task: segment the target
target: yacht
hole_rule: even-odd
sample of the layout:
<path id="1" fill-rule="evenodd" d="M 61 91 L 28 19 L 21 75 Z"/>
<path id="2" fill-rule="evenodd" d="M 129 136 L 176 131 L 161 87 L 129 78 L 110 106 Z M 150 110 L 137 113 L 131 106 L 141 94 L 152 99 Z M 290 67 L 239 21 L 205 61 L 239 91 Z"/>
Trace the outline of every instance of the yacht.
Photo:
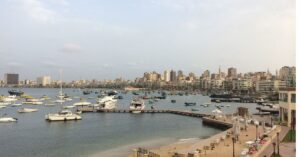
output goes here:
<path id="1" fill-rule="evenodd" d="M 112 110 L 116 108 L 116 106 L 117 100 L 113 98 L 115 97 L 113 96 L 106 96 L 104 97 L 100 99 L 99 99 L 97 103 L 99 104 L 99 109 L 110 110 Z"/>
<path id="2" fill-rule="evenodd" d="M 24 113 L 37 112 L 38 110 L 39 109 L 26 108 L 22 108 L 17 111 L 20 113 Z"/>
<path id="3" fill-rule="evenodd" d="M 46 115 L 45 114 L 45 119 L 49 121 L 61 121 L 76 120 L 80 120 L 82 119 L 80 115 L 76 113 L 72 113 L 72 111 L 65 109 L 63 109 L 59 112 L 57 113 L 50 113 Z M 63 92 L 62 91 L 62 81 L 60 81 L 60 100 L 61 100 L 60 102 L 61 108 L 63 108 L 63 101 L 62 101 L 64 97 L 61 96 Z M 60 78 L 62 74 L 61 73 L 63 72 L 60 72 Z"/>
<path id="4" fill-rule="evenodd" d="M 141 99 L 133 99 L 130 105 L 130 112 L 135 113 L 141 113 L 141 111 L 143 111 L 145 107 L 144 101 Z"/>
<path id="5" fill-rule="evenodd" d="M 57 113 L 49 114 L 48 114 L 45 116 L 46 120 L 51 121 L 61 121 L 76 120 L 80 120 L 82 119 L 80 115 L 78 114 L 73 113 L 69 110 L 63 110 Z"/>

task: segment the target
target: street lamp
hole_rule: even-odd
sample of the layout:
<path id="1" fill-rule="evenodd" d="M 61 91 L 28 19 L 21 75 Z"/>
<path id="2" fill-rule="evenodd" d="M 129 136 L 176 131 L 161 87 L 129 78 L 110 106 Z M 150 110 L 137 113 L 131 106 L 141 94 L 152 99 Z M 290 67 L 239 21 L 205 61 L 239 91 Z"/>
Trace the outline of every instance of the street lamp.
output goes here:
<path id="1" fill-rule="evenodd" d="M 256 142 L 258 138 L 258 125 L 256 123 Z"/>
<path id="2" fill-rule="evenodd" d="M 274 141 L 273 144 L 273 149 L 274 149 L 273 153 L 273 157 L 276 157 L 275 150 L 276 143 Z"/>
<path id="3" fill-rule="evenodd" d="M 235 139 L 236 138 L 232 137 L 233 147 L 233 157 L 235 157 L 235 148 L 234 150 L 235 146 L 234 148 Z"/>
<path id="4" fill-rule="evenodd" d="M 277 132 L 277 143 L 278 155 L 280 155 L 279 150 L 279 141 L 280 143 L 279 138 L 279 132 Z"/>

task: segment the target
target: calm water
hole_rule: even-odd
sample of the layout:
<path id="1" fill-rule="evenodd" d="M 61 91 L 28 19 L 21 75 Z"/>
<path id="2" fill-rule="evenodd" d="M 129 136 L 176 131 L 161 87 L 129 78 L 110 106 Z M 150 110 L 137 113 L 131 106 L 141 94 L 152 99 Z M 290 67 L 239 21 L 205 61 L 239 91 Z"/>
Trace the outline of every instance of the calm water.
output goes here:
<path id="1" fill-rule="evenodd" d="M 201 119 L 169 114 L 132 114 L 126 113 L 122 114 L 112 113 L 86 113 L 82 114 L 83 120 L 78 121 L 60 122 L 54 122 L 50 123 L 44 120 L 45 114 L 59 111 L 60 106 L 48 107 L 41 105 L 22 105 L 25 107 L 38 108 L 39 112 L 22 114 L 17 112 L 18 107 L 8 107 L 0 110 L 0 114 L 6 113 L 20 120 L 16 123 L 0 123 L 0 148 L 1 156 L 10 157 L 59 157 L 68 156 L 79 157 L 122 147 L 128 145 L 148 141 L 162 140 L 167 141 L 173 141 L 185 138 L 203 138 L 220 132 L 221 130 L 203 126 Z M 192 108 L 198 108 L 203 113 L 209 113 L 216 108 L 212 105 L 206 108 L 200 106 L 201 103 L 209 102 L 209 97 L 198 95 L 192 95 L 188 96 L 169 96 L 164 100 L 160 100 L 153 105 L 158 109 L 170 109 L 189 110 Z M 21 89 L 26 93 L 38 98 L 45 94 L 54 99 L 59 89 Z M 245 106 L 250 108 L 250 112 L 254 112 L 256 105 L 254 104 L 230 103 L 231 107 L 224 107 L 223 111 L 227 113 L 232 113 L 239 106 Z M 121 95 L 125 98 L 118 101 L 118 108 L 127 109 L 133 96 L 131 93 Z M 64 92 L 71 96 L 90 97 L 96 97 L 96 94 L 83 96 L 81 91 L 77 89 L 64 89 Z M 198 102 L 196 107 L 184 107 L 184 101 Z M 6 88 L 0 88 L 0 95 L 8 95 Z M 73 101 L 65 103 L 69 105 L 79 101 L 79 99 L 73 99 Z M 176 99 L 176 104 L 170 103 L 171 99 Z M 95 103 L 95 99 L 86 99 L 89 101 Z M 151 104 L 146 107 L 150 108 Z"/>

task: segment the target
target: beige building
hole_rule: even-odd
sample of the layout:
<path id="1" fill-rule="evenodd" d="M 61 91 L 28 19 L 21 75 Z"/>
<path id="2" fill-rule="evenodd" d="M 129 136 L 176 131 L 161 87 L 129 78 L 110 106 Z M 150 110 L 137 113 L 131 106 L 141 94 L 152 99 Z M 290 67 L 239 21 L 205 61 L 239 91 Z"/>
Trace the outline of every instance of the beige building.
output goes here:
<path id="1" fill-rule="evenodd" d="M 287 125 L 287 126 L 291 127 L 293 122 L 294 123 L 295 123 L 296 117 L 296 93 L 295 88 L 284 88 L 286 89 L 281 89 L 279 92 L 279 105 L 280 109 L 279 116 L 282 123 L 286 123 Z"/>
<path id="2" fill-rule="evenodd" d="M 42 86 L 47 86 L 51 84 L 51 77 L 49 76 L 40 76 L 42 77 L 38 77 L 37 80 L 37 85 Z"/>
<path id="3" fill-rule="evenodd" d="M 256 91 L 261 92 L 279 91 L 280 88 L 286 88 L 286 83 L 285 81 L 277 80 L 261 80 L 256 82 Z"/>

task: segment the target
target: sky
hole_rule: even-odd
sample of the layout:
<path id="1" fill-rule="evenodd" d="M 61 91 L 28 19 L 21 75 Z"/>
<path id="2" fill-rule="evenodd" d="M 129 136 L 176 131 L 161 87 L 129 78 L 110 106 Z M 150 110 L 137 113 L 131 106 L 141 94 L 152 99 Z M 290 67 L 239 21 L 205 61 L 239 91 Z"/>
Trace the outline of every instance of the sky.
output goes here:
<path id="1" fill-rule="evenodd" d="M 0 79 L 7 73 L 19 73 L 21 79 L 34 79 L 39 76 L 48 75 L 59 79 L 59 69 L 63 69 L 63 78 L 67 80 L 90 79 L 112 79 L 122 77 L 128 79 L 142 76 L 145 71 L 156 71 L 161 73 L 167 69 L 182 70 L 187 73 L 192 72 L 199 74 L 208 69 L 212 72 L 218 72 L 219 65 L 224 72 L 230 67 L 236 67 L 238 72 L 269 71 L 273 72 L 283 66 L 295 66 L 296 10 L 295 0 L 162 0 L 46 0 L 0 0 Z"/>

